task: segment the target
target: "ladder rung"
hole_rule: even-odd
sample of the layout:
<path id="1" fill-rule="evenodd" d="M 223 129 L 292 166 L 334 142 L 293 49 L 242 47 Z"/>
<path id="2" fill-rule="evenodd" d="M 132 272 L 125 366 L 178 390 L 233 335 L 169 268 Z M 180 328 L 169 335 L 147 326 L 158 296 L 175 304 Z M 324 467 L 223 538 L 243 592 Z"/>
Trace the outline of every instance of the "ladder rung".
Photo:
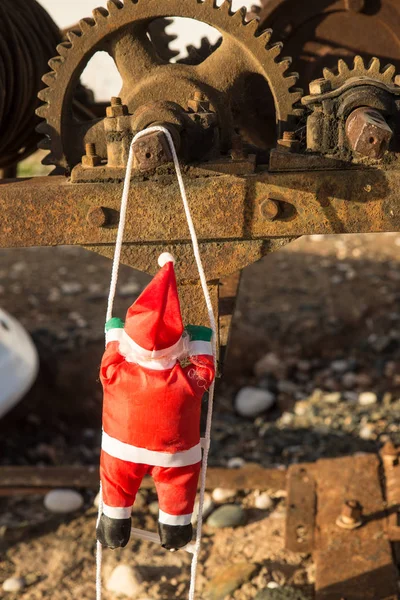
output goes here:
<path id="1" fill-rule="evenodd" d="M 147 541 L 149 541 L 161 545 L 161 541 L 159 535 L 156 533 L 148 531 L 135 528 L 131 528 L 131 532 L 134 537 Z M 195 542 L 191 542 L 181 549 L 186 551 L 194 555 L 195 547 Z"/>

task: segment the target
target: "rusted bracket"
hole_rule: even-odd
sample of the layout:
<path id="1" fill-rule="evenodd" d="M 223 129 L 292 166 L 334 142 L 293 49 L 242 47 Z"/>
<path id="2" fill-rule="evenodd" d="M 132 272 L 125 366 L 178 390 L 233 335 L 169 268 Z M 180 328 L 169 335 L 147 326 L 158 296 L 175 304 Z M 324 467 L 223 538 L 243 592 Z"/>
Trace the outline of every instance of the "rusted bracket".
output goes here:
<path id="1" fill-rule="evenodd" d="M 313 552 L 314 533 L 316 502 L 316 489 L 312 465 L 300 465 L 289 466 L 287 478 L 287 510 L 285 540 L 285 547 L 292 552 L 309 553 Z"/>
<path id="2" fill-rule="evenodd" d="M 383 465 L 386 484 L 387 518 L 387 530 L 389 538 L 392 542 L 400 542 L 400 451 L 391 442 L 387 442 L 381 451 L 381 457 Z"/>

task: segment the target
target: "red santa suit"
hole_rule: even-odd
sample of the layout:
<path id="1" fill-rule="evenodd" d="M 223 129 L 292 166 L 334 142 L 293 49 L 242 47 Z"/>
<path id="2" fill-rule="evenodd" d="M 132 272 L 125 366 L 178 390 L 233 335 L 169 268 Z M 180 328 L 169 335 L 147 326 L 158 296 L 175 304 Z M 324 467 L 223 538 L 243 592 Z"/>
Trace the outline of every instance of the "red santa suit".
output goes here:
<path id="1" fill-rule="evenodd" d="M 214 363 L 211 344 L 211 330 L 204 327 L 188 326 L 184 331 L 172 258 L 168 255 L 169 259 L 128 311 L 124 325 L 119 319 L 113 319 L 106 324 L 106 348 L 101 365 L 101 380 L 104 392 L 101 464 L 101 476 L 103 495 L 103 514 L 111 519 L 126 519 L 130 517 L 136 494 L 144 477 L 147 473 L 153 477 L 159 500 L 159 523 L 171 526 L 185 526 L 190 524 L 196 494 L 201 463 L 200 424 L 201 400 L 214 378 Z M 181 365 L 181 359 L 186 359 L 187 365 Z"/>

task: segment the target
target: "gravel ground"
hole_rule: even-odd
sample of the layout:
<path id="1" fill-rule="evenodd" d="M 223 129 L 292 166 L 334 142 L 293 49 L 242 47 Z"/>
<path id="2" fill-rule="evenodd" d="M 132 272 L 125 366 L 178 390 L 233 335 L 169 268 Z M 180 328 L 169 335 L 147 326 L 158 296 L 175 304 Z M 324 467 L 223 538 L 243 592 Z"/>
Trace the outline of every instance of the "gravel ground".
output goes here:
<path id="1" fill-rule="evenodd" d="M 388 438 L 400 444 L 400 285 L 400 235 L 369 235 L 302 238 L 244 271 L 229 357 L 217 395 L 210 464 L 229 466 L 241 460 L 275 466 L 378 449 Z M 40 465 L 97 464 L 99 454 L 101 401 L 98 369 L 103 347 L 103 327 L 110 268 L 110 261 L 79 248 L 0 250 L 0 305 L 20 319 L 31 333 L 41 354 L 41 373 L 34 388 L 12 412 L 0 421 L 0 464 Z M 42 599 L 93 598 L 94 562 L 94 523 L 93 494 L 84 492 L 84 507 L 73 517 L 54 517 L 43 508 L 43 498 L 0 500 L 0 582 L 11 576 L 25 576 L 27 588 L 17 593 L 7 593 L 7 598 Z M 284 491 L 274 497 L 271 490 L 241 493 L 230 499 L 244 509 L 247 525 L 215 530 L 207 524 L 199 581 L 200 597 L 216 599 L 222 582 L 214 579 L 233 562 L 236 568 L 224 576 L 232 583 L 244 562 L 242 578 L 226 597 L 247 600 L 264 590 L 263 598 L 278 598 L 276 589 L 286 590 L 284 598 L 312 598 L 313 568 L 310 558 L 284 552 L 282 539 L 285 513 Z M 106 553 L 105 570 L 106 579 L 118 563 L 134 564 L 141 582 L 137 600 L 187 597 L 189 556 L 179 553 L 173 556 L 136 541 L 127 550 Z M 235 411 L 235 394 L 246 385 L 267 391 L 273 399 L 271 407 L 245 419 Z M 149 279 L 138 272 L 123 267 L 115 313 L 121 316 Z M 157 498 L 147 491 L 134 524 L 155 529 L 155 518 L 148 509 Z M 266 511 L 255 508 L 257 492 L 268 492 L 272 504 Z M 105 600 L 117 597 L 110 592 L 105 592 Z"/>

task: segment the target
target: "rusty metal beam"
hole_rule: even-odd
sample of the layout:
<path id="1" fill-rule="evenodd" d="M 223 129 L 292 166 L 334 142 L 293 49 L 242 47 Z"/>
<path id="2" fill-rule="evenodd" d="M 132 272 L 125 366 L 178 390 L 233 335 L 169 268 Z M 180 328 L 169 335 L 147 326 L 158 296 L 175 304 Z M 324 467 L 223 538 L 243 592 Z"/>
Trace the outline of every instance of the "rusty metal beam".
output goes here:
<path id="1" fill-rule="evenodd" d="M 267 238 L 290 238 L 306 234 L 400 231 L 400 211 L 398 207 L 398 190 L 400 186 L 400 171 L 372 169 L 326 172 L 282 173 L 263 172 L 252 176 L 221 175 L 195 178 L 186 177 L 188 195 L 199 239 L 204 242 L 212 242 L 224 254 L 238 244 L 253 242 L 256 246 L 255 254 L 263 254 L 262 243 Z M 107 247 L 115 242 L 121 194 L 121 184 L 101 183 L 71 184 L 63 177 L 48 177 L 29 180 L 3 180 L 0 184 L 0 247 L 72 244 Z M 163 244 L 182 245 L 190 240 L 177 185 L 174 176 L 166 175 L 154 180 L 135 182 L 131 189 L 125 237 L 126 244 L 138 246 Z M 279 205 L 279 215 L 272 220 L 261 209 L 266 199 L 273 199 Z M 105 225 L 98 226 L 99 220 L 90 218 L 92 210 L 103 206 L 105 217 Z M 218 277 L 231 271 L 225 271 L 223 260 L 222 264 L 213 275 Z M 141 268 L 135 261 L 136 247 L 129 257 L 129 264 Z"/>
<path id="2" fill-rule="evenodd" d="M 391 442 L 387 442 L 380 452 L 383 465 L 386 485 L 386 493 L 387 511 L 388 515 L 387 520 L 387 530 L 389 538 L 392 542 L 400 542 L 400 450 L 394 446 Z"/>
<path id="3" fill-rule="evenodd" d="M 285 548 L 293 552 L 311 553 L 313 549 L 316 502 L 316 486 L 313 474 L 313 465 L 300 464 L 289 466 L 287 477 L 287 513 L 285 533 Z"/>
<path id="4" fill-rule="evenodd" d="M 390 544 L 385 533 L 385 512 L 379 473 L 380 462 L 376 455 L 362 455 L 334 459 L 336 460 L 318 460 L 316 474 L 318 497 L 318 505 L 314 559 L 316 564 L 316 600 L 338 600 L 342 598 L 349 600 L 394 600 L 397 596 L 397 570 L 392 561 L 392 554 Z M 354 529 L 345 529 L 337 526 L 337 519 L 341 512 L 343 504 L 349 500 L 356 500 L 361 504 L 364 516 L 362 526 Z"/>

